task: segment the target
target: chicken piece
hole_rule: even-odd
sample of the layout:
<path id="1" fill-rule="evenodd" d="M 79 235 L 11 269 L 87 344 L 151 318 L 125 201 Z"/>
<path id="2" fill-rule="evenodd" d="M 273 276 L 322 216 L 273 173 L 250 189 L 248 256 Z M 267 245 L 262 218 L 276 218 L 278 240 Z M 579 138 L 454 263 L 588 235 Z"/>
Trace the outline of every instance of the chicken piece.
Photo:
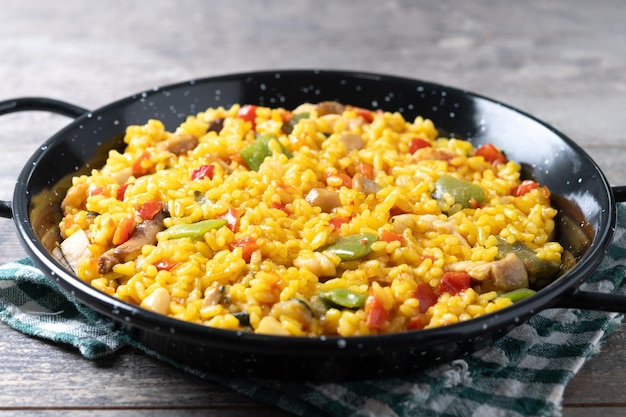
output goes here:
<path id="1" fill-rule="evenodd" d="M 450 264 L 445 267 L 445 271 L 467 272 L 475 281 L 481 281 L 482 289 L 486 291 L 492 290 L 505 291 L 510 291 L 521 288 L 528 288 L 529 284 L 528 274 L 524 264 L 521 259 L 514 254 L 510 253 L 500 260 L 488 262 L 480 261 L 475 262 L 471 261 L 464 261 Z"/>
<path id="2" fill-rule="evenodd" d="M 344 143 L 348 152 L 352 150 L 356 150 L 361 149 L 365 145 L 365 141 L 363 139 L 361 135 L 354 133 L 343 133 L 338 140 L 343 143 Z"/>
<path id="3" fill-rule="evenodd" d="M 219 304 L 222 299 L 223 295 L 219 287 L 212 287 L 205 290 L 204 296 L 202 304 L 202 308 L 213 306 Z"/>
<path id="4" fill-rule="evenodd" d="M 362 192 L 366 194 L 374 194 L 381 190 L 381 187 L 374 181 L 367 178 L 361 174 L 358 173 L 353 176 L 352 181 L 352 188 L 358 191 Z"/>
<path id="5" fill-rule="evenodd" d="M 519 257 L 514 254 L 509 254 L 502 259 L 491 263 L 491 274 L 495 288 L 499 290 L 508 291 L 521 288 L 527 288 L 529 285 L 529 280 L 527 271 L 524 263 Z"/>
<path id="6" fill-rule="evenodd" d="M 339 195 L 336 191 L 328 190 L 324 188 L 314 188 L 309 191 L 309 193 L 305 196 L 305 200 L 311 205 L 320 207 L 323 212 L 330 213 L 333 209 L 341 206 L 341 203 Z"/>
<path id="7" fill-rule="evenodd" d="M 182 134 L 178 134 L 174 135 L 166 141 L 166 146 L 168 151 L 173 153 L 176 155 L 180 155 L 189 151 L 195 149 L 198 144 L 198 138 L 194 135 L 186 133 Z"/>
<path id="8" fill-rule="evenodd" d="M 168 291 L 164 288 L 157 288 L 141 302 L 140 307 L 157 313 L 166 315 L 170 309 L 169 304 L 170 306 L 171 297 Z"/>
<path id="9" fill-rule="evenodd" d="M 308 270 L 322 280 L 323 278 L 334 277 L 336 274 L 336 266 L 341 260 L 334 255 L 321 252 L 309 252 L 307 251 L 302 253 L 294 259 L 293 264 L 298 268 L 303 268 Z"/>
<path id="10" fill-rule="evenodd" d="M 152 245 L 156 243 L 156 235 L 160 232 L 165 229 L 163 221 L 165 217 L 165 211 L 160 211 L 153 219 L 144 221 L 138 225 L 129 240 L 118 246 L 108 250 L 101 255 L 98 262 L 98 271 L 101 275 L 112 271 L 113 267 L 118 264 L 123 262 L 128 258 L 133 258 L 137 256 L 145 245 Z"/>
<path id="11" fill-rule="evenodd" d="M 74 273 L 76 273 L 78 265 L 85 259 L 90 257 L 91 253 L 88 247 L 90 242 L 85 231 L 81 230 L 78 230 L 60 243 L 60 247 L 63 257 Z"/>

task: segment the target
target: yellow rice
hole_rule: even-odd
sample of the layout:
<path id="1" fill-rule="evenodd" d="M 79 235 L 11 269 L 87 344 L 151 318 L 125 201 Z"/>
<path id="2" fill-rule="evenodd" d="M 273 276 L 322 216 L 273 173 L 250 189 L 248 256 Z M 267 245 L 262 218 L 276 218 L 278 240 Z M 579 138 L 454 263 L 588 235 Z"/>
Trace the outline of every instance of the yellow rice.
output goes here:
<path id="1" fill-rule="evenodd" d="M 187 119 L 171 133 L 158 120 L 149 120 L 145 125 L 127 127 L 124 152 L 111 151 L 105 166 L 75 179 L 64 204 L 64 218 L 60 225 L 64 239 L 82 230 L 89 238 L 88 253 L 75 267 L 78 277 L 119 299 L 180 319 L 208 326 L 296 336 L 340 335 L 347 336 L 406 331 L 413 328 L 429 328 L 461 322 L 511 305 L 510 298 L 497 297 L 504 291 L 484 288 L 474 279 L 470 287 L 456 294 L 438 291 L 441 280 L 451 264 L 464 261 L 493 262 L 498 257 L 498 242 L 521 242 L 544 260 L 561 263 L 562 246 L 552 240 L 556 210 L 550 206 L 548 191 L 542 186 L 520 196 L 510 194 L 520 183 L 520 166 L 511 160 L 496 164 L 474 155 L 475 148 L 467 141 L 439 136 L 432 122 L 421 117 L 406 121 L 400 113 L 370 112 L 347 106 L 341 114 L 318 114 L 316 105 L 302 105 L 296 112 L 309 114 L 286 130 L 295 113 L 281 108 L 257 107 L 254 122 L 238 116 L 242 106 L 211 108 Z M 218 218 L 232 208 L 241 215 L 235 230 L 225 226 L 208 231 L 200 237 L 166 238 L 161 232 L 156 243 L 143 246 L 139 255 L 126 258 L 104 274 L 98 271 L 98 258 L 113 246 L 113 237 L 126 217 L 140 225 L 139 207 L 149 201 L 159 201 L 167 211 L 164 226 Z M 444 173 L 481 186 L 486 196 L 482 204 L 458 210 L 453 197 L 433 198 L 434 184 Z M 341 237 L 366 233 L 378 236 L 365 258 L 345 261 L 322 250 Z M 270 152 L 256 172 L 245 165 L 239 153 L 259 135 L 274 135 L 268 145 Z M 393 217 L 400 213 L 443 222 L 446 226 L 434 231 L 425 220 L 401 231 L 399 239 L 383 240 L 384 232 L 395 232 Z M 363 306 L 348 307 L 320 301 L 319 293 L 344 288 L 369 300 Z M 304 198 L 314 187 L 338 193 L 340 205 L 327 212 Z M 177 156 L 161 145 L 181 133 L 199 138 L 196 147 Z M 354 177 L 364 165 L 378 188 L 371 193 L 346 186 L 345 177 Z M 422 312 L 416 290 L 420 282 L 428 285 L 437 296 L 437 301 Z M 410 151 L 416 137 L 429 142 L 433 156 Z M 190 179 L 195 169 L 213 163 L 213 178 Z M 244 238 L 254 239 L 257 248 L 247 258 L 241 247 L 232 244 Z M 359 135 L 364 143 L 350 150 L 341 136 L 347 133 Z M 370 325 L 373 298 L 384 313 L 382 322 Z M 145 175 L 119 176 L 138 163 L 149 172 Z M 221 131 L 207 131 L 211 121 L 224 119 Z M 323 255 L 333 276 L 322 274 L 319 255 Z M 350 219 L 337 227 L 332 226 L 335 218 Z M 117 192 L 127 186 L 121 201 Z"/>

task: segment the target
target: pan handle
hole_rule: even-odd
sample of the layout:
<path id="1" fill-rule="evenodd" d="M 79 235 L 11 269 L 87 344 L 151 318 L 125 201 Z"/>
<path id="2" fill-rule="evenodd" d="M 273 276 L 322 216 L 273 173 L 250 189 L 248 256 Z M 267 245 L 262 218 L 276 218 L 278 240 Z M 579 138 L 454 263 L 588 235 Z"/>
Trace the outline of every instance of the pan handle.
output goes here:
<path id="1" fill-rule="evenodd" d="M 74 118 L 78 117 L 89 112 L 87 109 L 59 100 L 41 97 L 25 97 L 0 101 L 0 115 L 24 111 L 46 111 Z M 0 217 L 8 218 L 12 218 L 12 202 L 0 200 Z"/>
<path id="2" fill-rule="evenodd" d="M 555 307 L 562 308 L 569 308 L 593 310 L 622 313 L 626 313 L 626 295 L 605 293 L 599 293 L 579 290 L 559 301 Z"/>
<path id="3" fill-rule="evenodd" d="M 0 115 L 23 111 L 46 111 L 74 118 L 76 118 L 84 114 L 89 112 L 89 110 L 83 108 L 63 101 L 41 97 L 26 97 L 22 98 L 19 98 L 0 101 Z"/>
<path id="4" fill-rule="evenodd" d="M 625 202 L 626 200 L 626 186 L 614 186 L 616 187 L 612 187 L 615 198 L 617 202 Z"/>
<path id="5" fill-rule="evenodd" d="M 563 308 L 571 308 L 595 310 L 606 311 L 611 312 L 626 313 L 626 295 L 594 292 L 581 290 L 577 290 L 563 299 L 559 301 L 556 307 Z M 612 189 L 616 202 L 621 203 L 626 202 L 626 186 L 614 186 Z"/>

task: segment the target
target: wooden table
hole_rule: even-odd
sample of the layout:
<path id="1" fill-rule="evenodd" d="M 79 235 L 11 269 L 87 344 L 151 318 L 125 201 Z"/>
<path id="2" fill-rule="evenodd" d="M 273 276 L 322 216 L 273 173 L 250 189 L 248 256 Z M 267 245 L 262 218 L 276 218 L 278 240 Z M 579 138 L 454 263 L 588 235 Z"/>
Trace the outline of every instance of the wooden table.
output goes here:
<path id="1" fill-rule="evenodd" d="M 11 0 L 0 3 L 0 99 L 27 96 L 44 96 L 62 99 L 87 108 L 96 108 L 111 101 L 156 86 L 203 76 L 270 68 L 325 68 L 366 70 L 425 79 L 482 93 L 534 114 L 569 135 L 591 154 L 615 186 L 626 183 L 622 162 L 626 152 L 626 5 L 622 0 L 501 2 L 481 0 L 472 2 L 391 0 L 341 1 L 216 1 L 170 0 L 86 2 L 69 0 L 54 4 L 43 0 Z M 169 415 L 272 416 L 284 413 L 215 385 L 198 379 L 128 349 L 103 361 L 84 360 L 72 349 L 26 337 L 0 323 L 0 417 L 20 413 L 77 416 L 97 411 L 99 415 Z M 598 356 L 587 363 L 565 390 L 564 416 L 622 416 L 626 411 L 626 333 L 623 328 L 609 337 Z M 0 199 L 10 200 L 18 172 L 36 147 L 70 120 L 44 113 L 24 113 L 0 117 L 0 143 L 3 149 L 0 170 Z M 24 256 L 11 220 L 0 221 L 0 263 Z"/>

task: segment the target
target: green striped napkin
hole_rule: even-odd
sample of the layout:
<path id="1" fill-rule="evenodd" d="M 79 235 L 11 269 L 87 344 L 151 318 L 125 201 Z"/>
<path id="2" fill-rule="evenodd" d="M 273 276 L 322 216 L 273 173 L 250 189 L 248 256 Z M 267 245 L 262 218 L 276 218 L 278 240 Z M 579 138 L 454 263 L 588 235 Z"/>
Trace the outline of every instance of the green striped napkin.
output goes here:
<path id="1" fill-rule="evenodd" d="M 497 416 L 560 416 L 564 387 L 588 359 L 597 353 L 604 338 L 619 326 L 622 318 L 621 314 L 571 309 L 551 309 L 538 313 L 503 337 L 493 345 L 469 356 L 438 367 L 394 378 L 346 383 L 299 383 L 247 378 L 227 379 L 220 375 L 199 371 L 151 351 L 117 330 L 112 321 L 84 307 L 58 291 L 53 283 L 35 267 L 28 258 L 0 266 L 0 319 L 18 331 L 40 338 L 74 345 L 85 357 L 94 359 L 114 353 L 121 347 L 129 345 L 200 377 L 227 386 L 236 391 L 302 416 L 464 416 L 469 414 L 482 417 Z M 616 232 L 616 238 L 600 268 L 583 285 L 583 289 L 601 292 L 626 292 L 626 205 L 620 205 L 618 216 L 621 220 Z"/>

